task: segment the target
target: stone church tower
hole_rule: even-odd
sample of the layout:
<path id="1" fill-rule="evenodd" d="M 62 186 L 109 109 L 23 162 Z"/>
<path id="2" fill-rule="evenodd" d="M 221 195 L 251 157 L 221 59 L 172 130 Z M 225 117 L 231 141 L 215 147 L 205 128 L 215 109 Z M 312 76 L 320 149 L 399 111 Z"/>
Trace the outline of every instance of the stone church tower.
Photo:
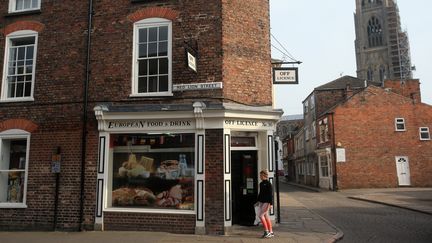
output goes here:
<path id="1" fill-rule="evenodd" d="M 412 78 L 410 54 L 408 36 L 406 32 L 401 29 L 400 19 L 398 7 L 395 0 L 356 0 L 356 11 L 354 15 L 355 21 L 356 38 L 355 42 L 357 69 L 357 74 L 358 78 L 381 83 L 386 79 L 399 79 L 403 80 Z"/>

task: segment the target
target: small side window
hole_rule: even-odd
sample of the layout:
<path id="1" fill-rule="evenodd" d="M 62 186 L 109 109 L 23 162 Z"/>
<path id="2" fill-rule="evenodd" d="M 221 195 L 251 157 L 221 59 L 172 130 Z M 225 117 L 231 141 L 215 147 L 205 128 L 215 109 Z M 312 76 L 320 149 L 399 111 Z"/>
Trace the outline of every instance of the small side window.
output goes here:
<path id="1" fill-rule="evenodd" d="M 429 140 L 431 139 L 430 136 L 429 128 L 427 127 L 420 127 L 419 130 L 420 140 Z"/>
<path id="2" fill-rule="evenodd" d="M 404 118 L 396 118 L 395 121 L 395 131 L 406 131 L 405 125 L 405 121 Z"/>

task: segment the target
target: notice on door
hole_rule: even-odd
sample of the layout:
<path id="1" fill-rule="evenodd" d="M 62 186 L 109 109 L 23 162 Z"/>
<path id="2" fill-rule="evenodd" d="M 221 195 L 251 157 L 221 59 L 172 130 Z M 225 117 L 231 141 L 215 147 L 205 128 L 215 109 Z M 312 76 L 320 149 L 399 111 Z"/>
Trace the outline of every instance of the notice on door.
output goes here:
<path id="1" fill-rule="evenodd" d="M 248 178 L 246 179 L 247 183 L 247 189 L 253 189 L 254 188 L 253 183 L 253 178 Z"/>

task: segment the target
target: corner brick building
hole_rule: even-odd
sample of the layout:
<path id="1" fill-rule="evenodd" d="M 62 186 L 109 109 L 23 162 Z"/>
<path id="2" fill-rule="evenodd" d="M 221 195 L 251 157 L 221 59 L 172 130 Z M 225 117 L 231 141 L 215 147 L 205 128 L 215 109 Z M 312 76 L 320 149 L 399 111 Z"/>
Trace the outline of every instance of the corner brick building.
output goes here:
<path id="1" fill-rule="evenodd" d="M 317 119 L 317 155 L 320 168 L 320 181 L 329 178 L 327 188 L 331 189 L 397 187 L 402 186 L 427 187 L 432 185 L 432 181 L 429 176 L 432 171 L 432 143 L 430 133 L 430 129 L 432 125 L 432 107 L 421 102 L 419 80 L 394 81 L 386 80 L 384 84 L 385 88 L 369 86 L 351 96 L 321 114 Z M 332 176 L 336 180 L 331 180 Z"/>
<path id="2" fill-rule="evenodd" d="M 271 68 L 269 34 L 269 2 L 264 0 L 215 1 L 133 0 L 129 1 L 81 0 L 64 2 L 37 0 L 0 0 L 0 61 L 5 65 L 1 70 L 0 132 L 0 228 L 6 230 L 94 230 L 146 230 L 185 233 L 224 234 L 233 224 L 250 224 L 249 213 L 257 193 L 259 170 L 268 169 L 273 182 L 275 124 L 283 112 L 272 108 Z"/>

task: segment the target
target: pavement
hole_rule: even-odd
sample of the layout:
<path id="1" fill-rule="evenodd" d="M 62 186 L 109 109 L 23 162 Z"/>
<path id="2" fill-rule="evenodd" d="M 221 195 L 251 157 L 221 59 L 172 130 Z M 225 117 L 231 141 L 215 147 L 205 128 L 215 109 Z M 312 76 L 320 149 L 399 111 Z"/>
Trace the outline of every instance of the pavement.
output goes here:
<path id="1" fill-rule="evenodd" d="M 318 242 L 335 242 L 343 238 L 343 232 L 327 220 L 306 207 L 294 198 L 288 193 L 280 193 L 281 211 L 281 223 L 274 226 L 275 237 L 268 239 L 261 239 L 262 231 L 262 226 L 233 226 L 231 231 L 222 236 L 175 234 L 156 232 L 92 231 L 86 232 L 0 232 L 0 243 L 26 243 L 30 242 L 35 243 L 73 243 L 77 242 L 82 243 L 120 243 L 125 242 L 129 243 L 133 242 L 148 243 L 158 242 L 163 243 L 174 242 L 178 243 L 187 242 L 197 242 L 214 243 L 218 242 L 237 243 L 272 242 L 296 243 L 301 242 L 309 243 Z M 388 188 L 384 189 L 360 189 L 340 190 L 339 192 L 349 198 L 360 200 L 389 205 L 428 214 L 432 214 L 432 188 Z M 288 185 L 283 182 L 279 184 L 282 192 Z M 320 191 L 319 189 L 300 186 L 315 191 Z"/>

